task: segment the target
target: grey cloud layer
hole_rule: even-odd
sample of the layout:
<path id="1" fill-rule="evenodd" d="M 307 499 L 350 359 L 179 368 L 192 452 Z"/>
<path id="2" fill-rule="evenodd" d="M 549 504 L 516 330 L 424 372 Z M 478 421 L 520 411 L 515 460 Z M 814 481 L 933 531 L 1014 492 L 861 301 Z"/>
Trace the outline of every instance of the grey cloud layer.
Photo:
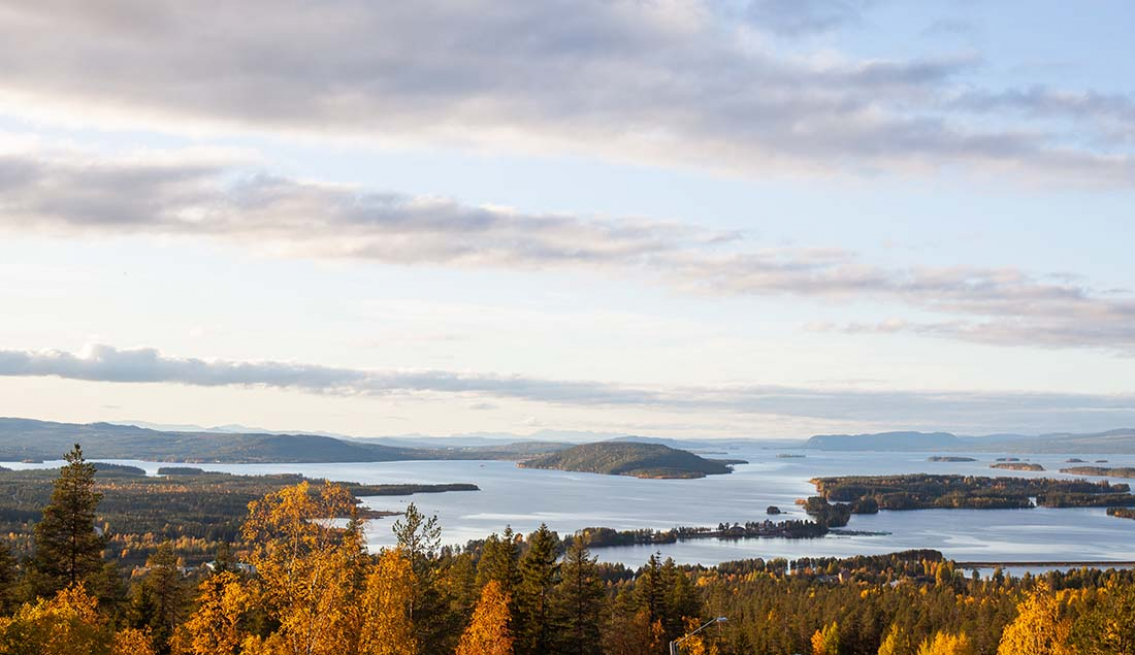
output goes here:
<path id="1" fill-rule="evenodd" d="M 787 295 L 810 298 L 886 301 L 950 317 L 934 325 L 891 324 L 884 329 L 1004 345 L 1096 348 L 1135 354 L 1135 299 L 1129 293 L 1105 294 L 1075 282 L 1043 282 L 1016 269 L 950 268 L 887 269 L 865 264 L 843 251 L 797 249 L 780 251 L 754 249 L 737 235 L 713 232 L 685 224 L 640 218 L 608 219 L 520 213 L 500 208 L 468 206 L 448 199 L 359 192 L 342 187 L 267 176 L 242 176 L 237 168 L 216 164 L 60 160 L 32 155 L 0 155 L 0 230 L 65 235 L 149 235 L 215 239 L 290 256 L 366 260 L 385 264 L 538 269 L 571 269 L 622 274 L 632 272 L 688 292 L 727 295 Z"/>
<path id="2" fill-rule="evenodd" d="M 374 139 L 407 138 L 508 148 L 565 148 L 612 157 L 676 162 L 745 171 L 791 168 L 860 171 L 942 165 L 1005 169 L 1128 185 L 1135 176 L 1131 149 L 1117 149 L 1095 113 L 1072 114 L 1073 126 L 1055 127 L 1023 117 L 991 127 L 987 116 L 1012 90 L 975 90 L 958 79 L 977 63 L 972 57 L 901 60 L 841 60 L 784 54 L 753 33 L 800 34 L 856 21 L 865 2 L 850 0 L 679 0 L 657 1 L 623 0 L 481 0 L 395 3 L 343 0 L 315 3 L 261 0 L 203 5 L 167 0 L 47 0 L 9 3 L 0 10 L 0 86 L 16 98 L 67 104 L 84 115 L 92 108 L 116 109 L 132 117 L 203 121 L 262 129 L 364 135 Z M 959 101 L 960 90 L 986 99 Z"/>
<path id="3" fill-rule="evenodd" d="M 88 162 L 79 164 L 26 156 L 0 156 L 0 228 L 43 231 L 60 234 L 148 234 L 215 238 L 270 246 L 282 252 L 304 256 L 366 259 L 395 264 L 485 265 L 501 267 L 610 264 L 629 267 L 668 252 L 732 240 L 734 235 L 710 233 L 674 223 L 642 220 L 582 220 L 573 216 L 520 214 L 506 209 L 468 206 L 443 198 L 415 197 L 392 193 L 357 193 L 349 189 L 261 175 L 239 177 L 239 171 L 220 165 L 198 164 Z"/>
<path id="4" fill-rule="evenodd" d="M 502 376 L 440 371 L 371 371 L 292 363 L 213 361 L 167 357 L 155 349 L 120 350 L 109 346 L 95 346 L 80 355 L 58 351 L 37 352 L 0 349 L 0 376 L 48 376 L 79 380 L 124 383 L 168 383 L 212 387 L 223 386 L 286 389 L 309 393 L 378 397 L 399 394 L 415 394 L 506 399 L 592 409 L 630 407 L 651 411 L 733 416 L 750 421 L 764 414 L 818 420 L 964 430 L 1097 430 L 1128 424 L 1135 418 L 1135 396 L 1043 393 L 921 392 L 829 390 L 768 386 L 652 388 L 592 382 L 549 380 L 518 376 Z"/>

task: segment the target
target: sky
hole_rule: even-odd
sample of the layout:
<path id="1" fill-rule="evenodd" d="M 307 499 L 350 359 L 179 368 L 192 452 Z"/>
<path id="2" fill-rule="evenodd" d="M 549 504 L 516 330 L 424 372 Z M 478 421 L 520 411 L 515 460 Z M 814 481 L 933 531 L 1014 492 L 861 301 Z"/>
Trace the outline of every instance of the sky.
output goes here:
<path id="1" fill-rule="evenodd" d="M 1135 6 L 1128 2 L 817 0 L 460 0 L 390 3 L 357 0 L 212 2 L 43 0 L 0 5 L 0 264 L 0 415 L 72 422 L 127 421 L 325 431 L 362 436 L 575 430 L 681 437 L 785 437 L 892 430 L 948 430 L 964 434 L 1086 432 L 1135 426 L 1135 63 L 1129 49 Z"/>

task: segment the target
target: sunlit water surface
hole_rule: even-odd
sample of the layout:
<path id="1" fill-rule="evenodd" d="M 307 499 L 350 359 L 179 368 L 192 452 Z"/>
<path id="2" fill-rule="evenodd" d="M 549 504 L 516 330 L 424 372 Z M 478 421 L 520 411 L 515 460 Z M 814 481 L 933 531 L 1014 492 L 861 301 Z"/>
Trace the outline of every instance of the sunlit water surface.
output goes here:
<path id="1" fill-rule="evenodd" d="M 787 512 L 777 519 L 806 518 L 793 501 L 815 493 L 809 478 L 821 476 L 910 473 L 938 473 L 1073 478 L 1056 470 L 1067 465 L 1068 455 L 1031 455 L 1026 458 L 1047 468 L 1043 473 L 990 470 L 995 454 L 972 454 L 979 462 L 928 462 L 929 453 L 827 452 L 801 451 L 805 458 L 776 458 L 778 451 L 753 448 L 730 450 L 727 457 L 749 460 L 732 473 L 695 480 L 643 480 L 625 477 L 519 468 L 510 461 L 445 461 L 309 464 L 192 464 L 202 469 L 244 474 L 299 473 L 309 477 L 365 483 L 475 483 L 481 491 L 363 499 L 371 509 L 400 511 L 411 501 L 426 513 L 438 515 L 446 543 L 462 544 L 508 527 L 527 533 L 543 523 L 562 534 L 593 526 L 627 529 L 709 525 L 764 520 L 769 504 Z M 699 540 L 667 545 L 597 549 L 600 558 L 638 567 L 654 550 L 681 563 L 711 563 L 755 557 L 849 556 L 921 548 L 937 549 L 959 561 L 1135 561 L 1135 521 L 1108 517 L 1103 508 L 1047 509 L 1020 510 L 926 510 L 853 517 L 848 529 L 885 535 L 831 535 L 818 539 Z M 391 519 L 377 519 L 368 524 L 368 539 L 373 546 L 392 544 Z M 1106 466 L 1135 466 L 1135 455 L 1091 455 L 1082 460 L 1108 459 Z M 141 467 L 151 474 L 165 464 L 128 460 L 112 461 Z M 38 464 L 3 463 L 8 468 L 56 467 L 61 462 Z"/>

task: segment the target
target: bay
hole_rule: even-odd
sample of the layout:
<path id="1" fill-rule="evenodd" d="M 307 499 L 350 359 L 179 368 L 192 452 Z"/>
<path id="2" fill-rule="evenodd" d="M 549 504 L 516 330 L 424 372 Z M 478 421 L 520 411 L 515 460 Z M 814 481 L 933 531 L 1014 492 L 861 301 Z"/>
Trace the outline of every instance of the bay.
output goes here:
<path id="1" fill-rule="evenodd" d="M 993 470 L 989 466 L 1000 454 L 969 453 L 977 462 L 929 462 L 930 453 L 777 451 L 751 446 L 712 456 L 746 459 L 751 463 L 735 466 L 735 473 L 694 480 L 649 480 L 592 474 L 519 468 L 511 461 L 428 461 L 371 463 L 271 464 L 191 464 L 202 469 L 243 474 L 299 473 L 309 477 L 365 483 L 474 483 L 482 491 L 364 498 L 367 507 L 401 512 L 409 502 L 440 519 L 445 543 L 461 544 L 510 527 L 526 534 L 543 523 L 564 535 L 585 527 L 607 527 L 619 530 L 695 526 L 765 520 L 767 506 L 776 505 L 786 513 L 774 520 L 807 518 L 793 501 L 814 494 L 811 477 L 908 473 L 952 473 L 964 475 L 1077 478 L 1058 472 L 1070 455 L 1015 455 L 1047 469 L 1043 472 Z M 830 535 L 817 539 L 700 540 L 653 546 L 596 549 L 600 559 L 638 567 L 655 551 L 680 563 L 713 565 L 725 561 L 749 558 L 843 557 L 919 548 L 937 549 L 954 560 L 983 562 L 1084 561 L 1135 561 L 1135 521 L 1108 517 L 1103 508 L 1037 509 L 1019 510 L 926 510 L 853 517 L 847 530 L 886 534 Z M 377 519 L 368 524 L 368 540 L 374 548 L 393 544 L 392 519 Z M 1106 466 L 1135 466 L 1135 455 L 1091 455 L 1081 459 L 1108 459 Z M 151 475 L 168 463 L 112 460 L 145 469 Z M 9 468 L 57 467 L 61 461 L 40 464 L 2 463 Z M 780 453 L 804 455 L 796 458 L 777 458 Z"/>

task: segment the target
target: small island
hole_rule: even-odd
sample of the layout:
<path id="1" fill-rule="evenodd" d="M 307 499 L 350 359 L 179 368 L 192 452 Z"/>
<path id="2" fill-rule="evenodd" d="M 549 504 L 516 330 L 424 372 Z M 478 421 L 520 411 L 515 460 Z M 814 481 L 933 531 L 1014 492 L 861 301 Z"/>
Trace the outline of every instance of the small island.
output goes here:
<path id="1" fill-rule="evenodd" d="M 1135 509 L 1126 507 L 1109 507 L 1107 510 L 1107 515 L 1109 516 L 1128 519 L 1135 519 Z"/>
<path id="2" fill-rule="evenodd" d="M 1123 478 L 1135 478 L 1135 468 L 1127 467 L 1110 467 L 1080 466 L 1060 469 L 1061 473 L 1092 476 Z"/>
<path id="3" fill-rule="evenodd" d="M 1002 462 L 998 463 L 990 464 L 990 468 L 1006 470 L 1023 471 L 1032 471 L 1034 472 L 1045 471 L 1044 467 L 1040 464 L 1021 462 Z"/>
<path id="4" fill-rule="evenodd" d="M 742 463 L 738 460 L 721 461 L 703 458 L 690 452 L 658 444 L 609 441 L 585 444 L 519 462 L 518 467 L 583 472 L 657 479 L 690 479 L 732 472 L 731 464 Z"/>
<path id="5" fill-rule="evenodd" d="M 779 507 L 774 505 L 767 506 L 766 513 L 768 515 L 779 515 L 783 513 Z"/>
<path id="6" fill-rule="evenodd" d="M 974 462 L 979 461 L 975 458 L 962 456 L 931 456 L 926 460 L 932 462 Z"/>

